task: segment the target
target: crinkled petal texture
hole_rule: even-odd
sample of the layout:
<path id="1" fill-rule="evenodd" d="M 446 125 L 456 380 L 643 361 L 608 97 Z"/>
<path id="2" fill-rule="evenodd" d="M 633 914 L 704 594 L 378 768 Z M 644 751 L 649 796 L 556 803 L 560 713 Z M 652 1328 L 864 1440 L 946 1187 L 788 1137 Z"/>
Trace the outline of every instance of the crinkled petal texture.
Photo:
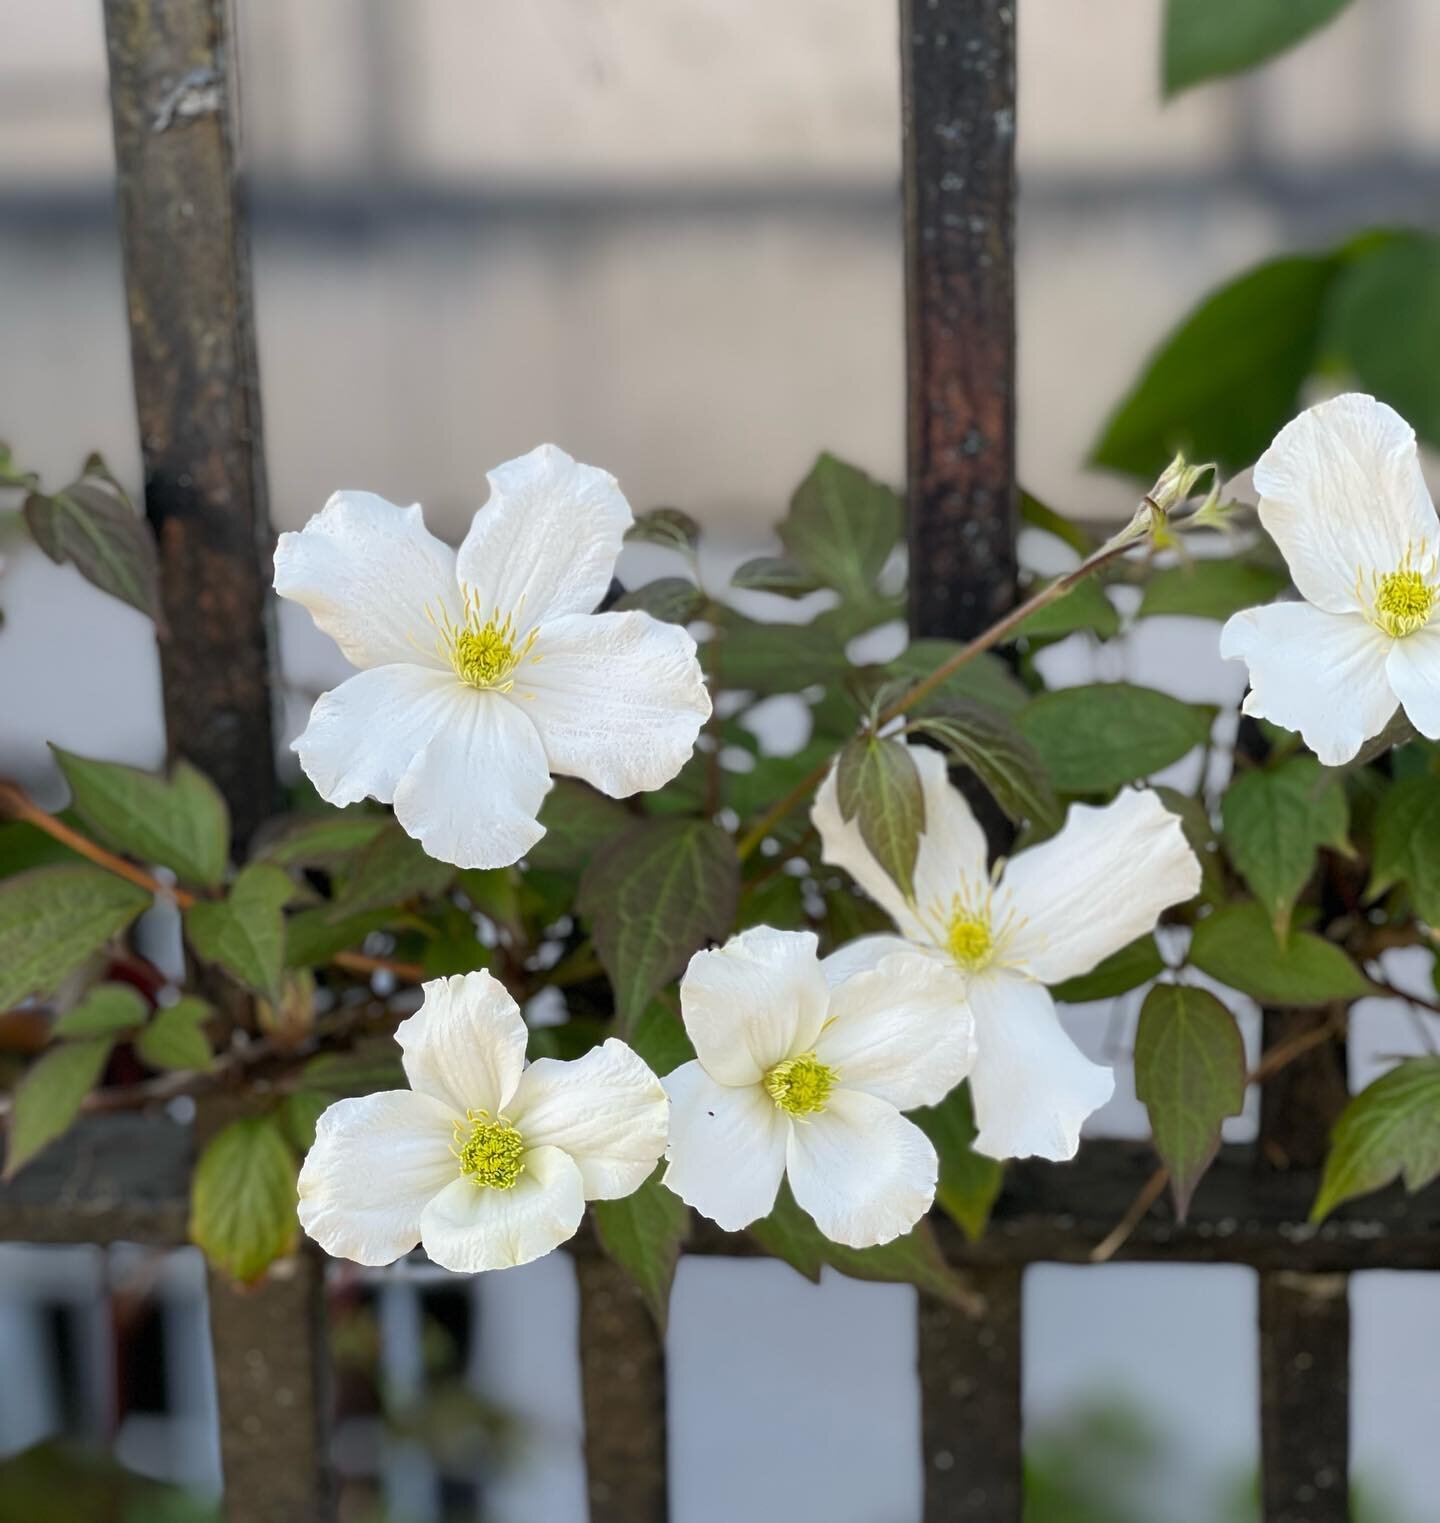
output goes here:
<path id="1" fill-rule="evenodd" d="M 849 1247 L 862 1248 L 886 1243 L 910 1230 L 933 1202 L 938 1173 L 937 1155 L 929 1139 L 889 1103 L 872 1095 L 843 1088 L 835 1090 L 824 1110 L 790 1127 L 787 1150 L 787 1173 L 796 1202 L 811 1215 L 825 1237 Z"/>
<path id="2" fill-rule="evenodd" d="M 518 1266 L 544 1256 L 574 1235 L 584 1214 L 585 1198 L 583 1179 L 577 1164 L 559 1147 L 537 1147 L 526 1152 L 523 1171 L 511 1189 L 484 1188 L 468 1177 L 455 1178 L 426 1205 L 420 1220 L 421 1243 L 433 1262 L 452 1271 L 467 1273 Z"/>
<path id="3" fill-rule="evenodd" d="M 485 970 L 426 982 L 421 1007 L 398 1026 L 395 1035 L 403 1053 L 403 1066 L 412 1089 L 439 1101 L 461 1116 L 469 1109 L 501 1115 L 519 1086 L 525 1058 L 527 1029 L 516 1003 L 505 988 Z"/>
<path id="4" fill-rule="evenodd" d="M 1302 602 L 1286 602 L 1238 612 L 1223 627 L 1220 646 L 1221 657 L 1246 661 L 1252 685 L 1243 705 L 1244 712 L 1299 733 L 1325 765 L 1339 765 L 1354 757 L 1367 739 L 1379 733 L 1396 711 L 1397 699 L 1387 674 L 1387 657 L 1394 642 L 1359 615 L 1328 613 Z"/>
<path id="5" fill-rule="evenodd" d="M 614 1199 L 635 1191 L 654 1169 L 666 1146 L 669 1104 L 663 1087 L 648 1066 L 624 1043 L 611 1038 L 573 1062 L 541 1058 L 524 1071 L 507 1113 L 528 1147 L 558 1147 L 573 1159 L 580 1170 L 586 1199 Z"/>
<path id="6" fill-rule="evenodd" d="M 315 1140 L 298 1175 L 299 1219 L 304 1230 L 330 1254 L 370 1266 L 386 1265 L 413 1249 L 420 1240 L 422 1218 L 426 1205 L 456 1177 L 456 1162 L 450 1151 L 453 1135 L 451 1110 L 437 1099 L 408 1091 L 393 1091 L 337 1101 L 319 1117 Z"/>
<path id="7" fill-rule="evenodd" d="M 515 862 L 545 834 L 536 816 L 551 784 L 543 747 L 526 713 L 506 696 L 490 691 L 475 691 L 456 685 L 462 700 L 451 712 L 449 725 L 435 733 L 396 786 L 393 803 L 397 820 L 434 858 L 466 868 L 494 868 Z"/>
<path id="8" fill-rule="evenodd" d="M 835 1070 L 844 1089 L 864 1092 L 903 1110 L 937 1104 L 969 1073 L 976 1056 L 974 1024 L 965 996 L 965 980 L 959 971 L 917 951 L 908 950 L 886 955 L 873 970 L 856 972 L 831 990 L 828 1022 L 814 1045 L 818 1059 Z"/>
<path id="9" fill-rule="evenodd" d="M 317 626 L 334 640 L 351 663 L 363 669 L 401 662 L 449 669 L 437 648 L 425 611 L 459 615 L 455 552 L 427 531 L 419 504 L 402 509 L 371 493 L 341 491 L 300 532 L 280 535 L 274 561 L 276 593 L 308 608 Z"/>
<path id="10" fill-rule="evenodd" d="M 1081 1123 L 1112 1096 L 1114 1084 L 1112 1071 L 1088 1060 L 1063 1030 L 1050 995 L 1042 985 L 1010 972 L 989 972 L 972 979 L 968 993 L 976 1024 L 978 1058 L 969 1079 L 978 1132 L 974 1145 L 979 1152 L 998 1159 L 1033 1156 L 1058 1161 L 1073 1158 L 1079 1147 Z"/>
<path id="11" fill-rule="evenodd" d="M 1440 624 L 1433 623 L 1393 643 L 1386 661 L 1386 679 L 1409 719 L 1422 734 L 1432 739 L 1440 739 Z"/>
<path id="12" fill-rule="evenodd" d="M 940 962 L 964 982 L 963 976 L 948 955 L 928 945 L 919 946 L 899 936 L 883 934 L 874 934 L 853 940 L 821 960 L 822 972 L 832 990 L 859 972 L 874 970 L 885 957 L 898 953 L 916 952 Z"/>
<path id="13" fill-rule="evenodd" d="M 985 836 L 962 794 L 950 785 L 944 756 L 932 747 L 907 745 L 919 772 L 925 801 L 925 825 L 914 871 L 915 905 L 922 912 L 947 903 L 965 880 L 977 883 L 985 878 L 987 858 Z M 811 818 L 821 838 L 823 861 L 844 868 L 861 888 L 889 914 L 906 938 L 923 942 L 931 933 L 865 844 L 856 819 L 844 822 L 839 805 L 836 772 L 833 767 L 818 794 Z"/>
<path id="14" fill-rule="evenodd" d="M 597 468 L 578 463 L 557 446 L 546 444 L 487 473 L 492 495 L 473 521 L 458 555 L 458 577 L 482 608 L 513 617 L 518 629 L 525 630 L 568 614 L 591 613 L 606 594 L 626 531 L 634 517 L 613 475 Z"/>
<path id="15" fill-rule="evenodd" d="M 668 1161 L 663 1183 L 689 1205 L 727 1231 L 737 1231 L 771 1212 L 785 1171 L 788 1119 L 758 1084 L 735 1086 L 716 1082 L 698 1060 L 681 1065 L 662 1081 L 671 1103 Z"/>
<path id="16" fill-rule="evenodd" d="M 514 695 L 539 733 L 551 772 L 582 778 L 613 798 L 659 788 L 675 776 L 688 759 L 711 707 L 692 636 L 680 626 L 661 622 L 641 610 L 592 616 L 574 615 L 554 619 L 540 627 L 532 657 L 520 669 Z"/>
<path id="17" fill-rule="evenodd" d="M 1407 553 L 1417 556 L 1434 548 L 1440 528 L 1421 473 L 1414 431 L 1393 409 L 1367 395 L 1352 392 L 1308 409 L 1284 427 L 1253 470 L 1262 524 L 1279 546 L 1302 596 L 1319 609 L 1335 614 L 1358 610 L 1357 577 L 1397 570 Z"/>
<path id="18" fill-rule="evenodd" d="M 826 1019 L 829 991 L 817 957 L 817 939 L 814 933 L 783 931 L 760 925 L 741 933 L 719 948 L 694 954 L 679 988 L 684 1022 L 700 1062 L 712 1078 L 725 1085 L 755 1085 L 775 1063 L 812 1049 Z"/>
<path id="19" fill-rule="evenodd" d="M 1063 827 L 1056 836 L 1019 854 L 1007 865 L 1002 882 L 1012 908 L 1022 921 L 1004 948 L 1004 957 L 1043 983 L 1052 984 L 1090 971 L 1099 961 L 1153 928 L 1162 910 L 1191 898 L 1201 886 L 1200 862 L 1186 841 L 1179 820 L 1152 790 L 1126 790 L 1105 807 L 1072 804 Z"/>

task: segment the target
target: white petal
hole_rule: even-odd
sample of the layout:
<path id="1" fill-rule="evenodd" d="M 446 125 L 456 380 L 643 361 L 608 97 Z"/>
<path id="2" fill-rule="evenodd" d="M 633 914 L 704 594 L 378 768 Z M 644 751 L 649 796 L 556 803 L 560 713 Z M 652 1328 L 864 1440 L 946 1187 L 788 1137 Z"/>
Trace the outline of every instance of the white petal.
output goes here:
<path id="1" fill-rule="evenodd" d="M 969 991 L 979 1050 L 970 1083 L 978 1132 L 975 1150 L 997 1159 L 1036 1156 L 1057 1161 L 1072 1158 L 1078 1149 L 1082 1121 L 1110 1099 L 1114 1086 L 1113 1072 L 1086 1059 L 1062 1028 L 1046 988 L 1012 974 L 990 972 L 973 980 Z"/>
<path id="2" fill-rule="evenodd" d="M 1351 759 L 1367 739 L 1381 731 L 1398 705 L 1386 676 L 1385 663 L 1391 640 L 1359 615 L 1326 613 L 1305 603 L 1287 602 L 1237 613 L 1224 625 L 1219 652 L 1226 659 L 1244 659 L 1249 669 L 1251 689 L 1243 705 L 1244 712 L 1300 733 L 1322 762 L 1333 767 Z"/>
<path id="3" fill-rule="evenodd" d="M 581 1171 L 587 1199 L 613 1199 L 632 1193 L 650 1175 L 665 1149 L 669 1106 L 664 1089 L 649 1067 L 623 1042 L 611 1038 L 573 1062 L 542 1058 L 526 1069 L 507 1112 L 528 1147 L 556 1146 L 571 1156 Z"/>
<path id="4" fill-rule="evenodd" d="M 298 1175 L 299 1219 L 304 1230 L 330 1254 L 372 1266 L 388 1264 L 414 1248 L 420 1239 L 422 1213 L 427 1203 L 457 1177 L 458 1167 L 450 1148 L 453 1138 L 452 1111 L 433 1098 L 402 1090 L 340 1100 L 323 1112 L 316 1126 L 316 1139 Z"/>
<path id="5" fill-rule="evenodd" d="M 568 1155 L 558 1148 L 542 1147 L 526 1152 L 523 1171 L 513 1188 L 503 1189 L 481 1186 L 468 1176 L 457 1179 L 427 1204 L 421 1219 L 421 1241 L 429 1258 L 439 1266 L 462 1274 L 518 1266 L 544 1256 L 574 1235 L 584 1214 L 584 1192 L 580 1171 Z"/>
<path id="6" fill-rule="evenodd" d="M 915 904 L 923 914 L 939 903 L 946 905 L 967 878 L 973 883 L 983 881 L 986 874 L 986 845 L 984 835 L 962 793 L 949 782 L 945 759 L 934 747 L 907 746 L 918 768 L 924 793 L 926 820 L 914 872 Z M 811 818 L 821 837 L 823 861 L 844 868 L 862 889 L 890 914 L 903 934 L 914 940 L 928 940 L 928 933 L 894 882 L 874 858 L 862 838 L 857 820 L 842 821 L 834 768 L 819 790 Z"/>
<path id="7" fill-rule="evenodd" d="M 874 970 L 859 972 L 831 989 L 830 1019 L 816 1043 L 817 1058 L 836 1069 L 841 1086 L 880 1098 L 902 1111 L 938 1103 L 971 1071 L 976 1051 L 973 1020 L 966 999 L 966 979 L 957 969 L 921 952 L 908 950 L 886 956 Z"/>
<path id="8" fill-rule="evenodd" d="M 578 463 L 554 445 L 544 445 L 489 472 L 490 499 L 476 516 L 458 554 L 458 576 L 484 609 L 497 608 L 524 630 L 560 616 L 593 612 L 608 590 L 626 530 L 634 517 L 615 479 L 605 471 Z"/>
<path id="9" fill-rule="evenodd" d="M 361 672 L 316 700 L 306 730 L 292 743 L 305 773 L 325 800 L 339 808 L 369 796 L 390 803 L 405 773 L 434 735 L 451 723 L 468 692 L 450 672 L 439 672 L 413 665 L 395 664 Z"/>
<path id="10" fill-rule="evenodd" d="M 787 1156 L 787 1172 L 794 1197 L 827 1238 L 850 1247 L 861 1248 L 886 1243 L 912 1229 L 933 1203 L 939 1166 L 934 1147 L 924 1133 L 886 1101 L 843 1088 L 833 1094 L 825 1110 L 791 1127 Z"/>
<path id="11" fill-rule="evenodd" d="M 426 608 L 458 616 L 459 606 L 455 551 L 427 532 L 419 504 L 402 509 L 369 492 L 337 492 L 301 532 L 280 534 L 274 558 L 275 592 L 306 607 L 319 628 L 334 640 L 348 660 L 362 669 L 397 662 L 449 668 L 436 649 L 434 631 L 426 619 Z"/>
<path id="12" fill-rule="evenodd" d="M 1311 603 L 1334 614 L 1357 610 L 1357 575 L 1397 570 L 1408 548 L 1417 555 L 1423 546 L 1433 549 L 1440 529 L 1421 474 L 1413 429 L 1391 408 L 1364 394 L 1346 394 L 1309 409 L 1284 427 L 1254 469 L 1254 483 L 1261 494 L 1260 519 L 1283 553 L 1299 591 Z"/>
<path id="13" fill-rule="evenodd" d="M 642 611 L 573 616 L 552 620 L 539 629 L 532 656 L 519 670 L 514 696 L 538 730 L 552 772 L 581 778 L 614 798 L 659 788 L 675 776 L 691 755 L 698 732 L 712 710 L 691 635 L 681 627 L 660 622 Z"/>
<path id="14" fill-rule="evenodd" d="M 872 934 L 850 942 L 821 960 L 821 969 L 831 989 L 860 972 L 872 970 L 887 956 L 914 950 L 928 956 L 938 955 L 927 947 L 917 946 L 901 937 L 882 934 Z M 944 965 L 954 969 L 954 964 L 946 957 Z"/>
<path id="15" fill-rule="evenodd" d="M 1043 983 L 1052 984 L 1090 971 L 1099 961 L 1153 928 L 1162 910 L 1191 898 L 1200 889 L 1201 865 L 1185 839 L 1179 818 L 1167 810 L 1154 791 L 1126 789 L 1104 808 L 1073 803 L 1059 834 L 1019 855 L 1005 867 L 1002 884 L 1012 907 L 1025 920 L 1004 945 L 1003 956 Z"/>
<path id="16" fill-rule="evenodd" d="M 521 707 L 499 693 L 469 690 L 455 683 L 465 701 L 451 710 L 447 724 L 436 732 L 396 786 L 393 801 L 397 820 L 434 858 L 466 868 L 492 868 L 515 863 L 545 833 L 536 816 L 551 783 L 540 738 Z"/>
<path id="17" fill-rule="evenodd" d="M 471 1109 L 497 1116 L 505 1112 L 517 1088 L 524 1064 L 528 1031 L 515 1000 L 493 976 L 482 970 L 426 982 L 421 1007 L 398 1026 L 394 1035 L 403 1052 L 403 1066 L 412 1089 L 441 1101 L 459 1114 Z"/>
<path id="18" fill-rule="evenodd" d="M 715 1082 L 697 1061 L 682 1064 L 662 1081 L 671 1101 L 668 1165 L 662 1182 L 688 1204 L 727 1231 L 737 1231 L 771 1212 L 785 1168 L 788 1119 L 758 1085 L 735 1087 Z"/>
<path id="19" fill-rule="evenodd" d="M 811 1049 L 825 1020 L 829 994 L 816 954 L 817 939 L 814 933 L 783 931 L 760 925 L 740 933 L 719 949 L 700 951 L 692 957 L 680 987 L 683 1020 L 699 1059 L 711 1077 L 727 1085 L 755 1085 L 775 1063 Z"/>
<path id="20" fill-rule="evenodd" d="M 1432 624 L 1394 642 L 1386 662 L 1387 681 L 1403 707 L 1409 719 L 1422 734 L 1432 739 L 1440 739 L 1440 625 Z"/>

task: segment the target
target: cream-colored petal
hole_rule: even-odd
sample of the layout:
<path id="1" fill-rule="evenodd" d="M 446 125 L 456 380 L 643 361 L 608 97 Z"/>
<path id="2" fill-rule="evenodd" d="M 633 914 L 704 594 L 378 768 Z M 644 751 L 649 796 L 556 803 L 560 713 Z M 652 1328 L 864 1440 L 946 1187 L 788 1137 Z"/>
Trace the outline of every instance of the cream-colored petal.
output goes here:
<path id="1" fill-rule="evenodd" d="M 634 517 L 613 475 L 579 463 L 555 446 L 546 444 L 487 473 L 491 498 L 477 514 L 458 554 L 458 576 L 482 609 L 497 608 L 523 631 L 565 615 L 592 613 L 608 590 L 624 535 Z"/>
<path id="2" fill-rule="evenodd" d="M 419 504 L 402 509 L 371 493 L 338 491 L 301 532 L 280 534 L 274 558 L 275 592 L 307 608 L 319 628 L 334 640 L 348 660 L 362 669 L 396 662 L 446 668 L 449 664 L 436 651 L 434 632 L 426 612 L 457 614 L 459 607 L 455 551 L 427 532 Z"/>
<path id="3" fill-rule="evenodd" d="M 559 1148 L 543 1147 L 526 1152 L 523 1171 L 514 1186 L 506 1190 L 477 1184 L 469 1177 L 458 1178 L 429 1202 L 421 1217 L 421 1241 L 429 1258 L 439 1266 L 462 1274 L 519 1266 L 546 1255 L 574 1235 L 583 1217 L 585 1201 L 581 1173 L 572 1159 Z"/>
<path id="4" fill-rule="evenodd" d="M 946 967 L 951 968 L 955 966 L 949 957 L 926 945 L 917 945 L 901 937 L 882 934 L 872 934 L 849 942 L 821 960 L 821 969 L 831 990 L 857 973 L 875 969 L 889 955 L 913 951 L 929 957 L 942 959 Z"/>
<path id="5" fill-rule="evenodd" d="M 1356 577 L 1396 570 L 1407 553 L 1434 552 L 1440 530 L 1420 469 L 1414 431 L 1393 409 L 1365 394 L 1351 393 L 1317 404 L 1285 426 L 1254 468 L 1261 522 L 1282 551 L 1299 592 L 1316 607 L 1337 615 L 1360 608 Z"/>
<path id="6" fill-rule="evenodd" d="M 902 1111 L 937 1104 L 969 1073 L 976 1056 L 974 1024 L 966 999 L 966 979 L 956 968 L 918 951 L 909 949 L 884 957 L 874 970 L 858 972 L 831 989 L 829 1020 L 814 1046 L 818 1059 L 835 1070 L 842 1086 L 880 1098 Z"/>
<path id="7" fill-rule="evenodd" d="M 1082 1121 L 1110 1099 L 1114 1086 L 1113 1072 L 1086 1059 L 1062 1028 L 1049 992 L 1041 985 L 1012 974 L 987 973 L 971 981 L 969 996 L 976 1023 L 978 1058 L 969 1080 L 978 1131 L 975 1150 L 997 1159 L 1035 1156 L 1056 1161 L 1071 1159 L 1078 1150 Z"/>
<path id="8" fill-rule="evenodd" d="M 787 1173 L 796 1202 L 810 1214 L 825 1237 L 849 1247 L 864 1248 L 888 1242 L 912 1229 L 933 1203 L 938 1174 L 938 1159 L 930 1139 L 887 1102 L 869 1094 L 840 1088 L 831 1097 L 824 1111 L 791 1126 L 787 1151 Z"/>
<path id="9" fill-rule="evenodd" d="M 581 778 L 614 798 L 658 788 L 675 776 L 692 754 L 699 730 L 712 711 L 692 636 L 680 626 L 661 622 L 640 611 L 560 617 L 540 626 L 532 655 L 518 671 L 513 695 L 539 733 L 551 772 Z"/>
<path id="10" fill-rule="evenodd" d="M 402 1049 L 405 1074 L 413 1089 L 445 1103 L 453 1112 L 486 1111 L 493 1117 L 506 1112 L 519 1084 L 525 1058 L 528 1031 L 518 1006 L 507 990 L 489 972 L 481 970 L 426 982 L 421 1007 L 397 1027 L 395 1037 Z"/>
<path id="11" fill-rule="evenodd" d="M 434 858 L 466 868 L 504 867 L 520 859 L 545 833 L 536 816 L 551 785 L 541 740 L 522 707 L 503 695 L 452 684 L 464 700 L 451 711 L 447 725 L 435 732 L 396 786 L 393 801 L 397 820 Z"/>
<path id="12" fill-rule="evenodd" d="M 301 1227 L 330 1254 L 373 1267 L 390 1263 L 418 1245 L 424 1207 L 455 1178 L 459 1169 L 450 1149 L 453 1138 L 453 1111 L 434 1098 L 402 1090 L 340 1100 L 320 1115 L 314 1142 L 299 1173 L 298 1210 Z"/>
<path id="13" fill-rule="evenodd" d="M 755 1085 L 772 1065 L 812 1048 L 826 1018 L 829 992 L 816 955 L 817 939 L 812 932 L 780 931 L 762 925 L 740 933 L 720 948 L 698 952 L 692 958 L 679 988 L 684 1023 L 699 1059 L 711 1077 L 727 1085 Z"/>
<path id="14" fill-rule="evenodd" d="M 1244 712 L 1299 733 L 1323 763 L 1335 767 L 1353 758 L 1367 739 L 1379 733 L 1395 712 L 1397 701 L 1386 674 L 1386 660 L 1392 641 L 1358 614 L 1330 614 L 1304 603 L 1286 602 L 1236 613 L 1222 629 L 1220 652 L 1225 659 L 1244 659 L 1252 684 L 1243 706 Z"/>
<path id="15" fill-rule="evenodd" d="M 525 1071 L 507 1112 L 528 1147 L 555 1146 L 569 1154 L 580 1169 L 587 1199 L 612 1199 L 631 1194 L 649 1176 L 664 1151 L 667 1137 L 669 1104 L 666 1093 L 650 1068 L 623 1042 L 611 1038 L 574 1061 L 540 1058 Z"/>
<path id="16" fill-rule="evenodd" d="M 1440 623 L 1433 623 L 1394 642 L 1386 659 L 1386 679 L 1411 722 L 1420 733 L 1431 739 L 1440 739 Z"/>
<path id="17" fill-rule="evenodd" d="M 670 1133 L 663 1184 L 688 1204 L 727 1231 L 738 1231 L 771 1212 L 785 1168 L 788 1119 L 758 1084 L 741 1087 L 717 1083 L 697 1061 L 682 1064 L 662 1081 L 671 1101 Z"/>
<path id="18" fill-rule="evenodd" d="M 1200 863 L 1185 839 L 1180 821 L 1153 791 L 1125 789 L 1106 807 L 1071 804 L 1063 829 L 1052 838 L 1019 854 L 1005 869 L 1001 885 L 1012 908 L 1023 920 L 1003 946 L 1004 959 L 1044 983 L 1053 984 L 1090 971 L 1098 962 L 1153 928 L 1163 910 L 1192 898 L 1200 890 Z"/>

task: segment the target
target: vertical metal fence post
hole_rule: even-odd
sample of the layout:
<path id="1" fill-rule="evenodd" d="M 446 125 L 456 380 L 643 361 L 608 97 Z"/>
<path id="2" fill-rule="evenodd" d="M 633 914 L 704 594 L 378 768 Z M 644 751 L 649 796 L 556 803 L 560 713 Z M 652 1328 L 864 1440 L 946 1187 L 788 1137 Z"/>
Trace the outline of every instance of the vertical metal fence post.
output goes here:
<path id="1" fill-rule="evenodd" d="M 907 317 L 907 400 L 911 622 L 915 634 L 964 639 L 1013 605 L 1016 590 L 1014 389 L 1015 339 L 1013 247 L 1015 94 L 1015 9 L 1013 0 L 901 0 Z M 926 1523 L 1017 1523 L 1021 1515 L 1021 1290 L 1019 1270 L 996 1268 L 974 1276 L 988 1310 L 978 1321 L 949 1306 L 923 1306 L 919 1329 Z"/>
<path id="2" fill-rule="evenodd" d="M 238 187 L 234 34 L 226 0 L 105 0 L 120 217 L 133 371 L 144 465 L 146 511 L 159 539 L 164 620 L 160 648 L 169 744 L 213 776 L 225 794 L 241 844 L 273 807 L 275 796 L 267 598 L 270 534 L 266 504 L 246 228 Z M 299 1255 L 256 1291 L 243 1292 L 212 1274 L 209 1287 L 228 1519 L 233 1523 L 315 1523 L 328 1515 L 320 1267 L 311 1257 Z M 207 1112 L 203 1128 L 221 1119 Z"/>

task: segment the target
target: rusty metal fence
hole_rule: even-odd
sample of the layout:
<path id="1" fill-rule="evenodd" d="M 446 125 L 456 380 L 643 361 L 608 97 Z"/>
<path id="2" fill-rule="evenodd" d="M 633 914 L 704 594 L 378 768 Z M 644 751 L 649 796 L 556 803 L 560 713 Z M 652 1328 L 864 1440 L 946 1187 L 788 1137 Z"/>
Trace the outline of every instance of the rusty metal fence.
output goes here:
<path id="1" fill-rule="evenodd" d="M 270 548 L 245 216 L 237 173 L 235 45 L 227 0 L 104 0 L 129 324 L 148 513 L 161 547 L 165 620 L 159 641 L 168 730 L 226 792 L 241 842 L 275 803 L 268 571 Z M 1013 148 L 1016 125 L 1014 0 L 901 0 L 909 484 L 913 629 L 951 638 L 974 633 L 1010 604 L 1015 590 Z M 1339 1523 L 1348 1518 L 1348 1272 L 1376 1268 L 1440 1269 L 1440 1201 L 1379 1195 L 1315 1228 L 1305 1223 L 1337 1090 L 1344 1090 L 1343 1052 L 1332 1043 L 1264 1087 L 1259 1143 L 1223 1150 L 1183 1227 L 1157 1212 L 1140 1221 L 1117 1258 L 1247 1265 L 1258 1272 L 1263 1514 L 1266 1523 Z M 975 1245 L 938 1223 L 946 1256 L 972 1274 L 983 1316 L 921 1300 L 919 1350 L 926 1523 L 1017 1523 L 1021 1516 L 1021 1274 L 1036 1261 L 1083 1263 L 1123 1216 L 1154 1167 L 1144 1145 L 1090 1141 L 1072 1166 L 1012 1165 L 989 1232 Z M 312 1523 L 330 1514 L 322 1261 L 307 1252 L 283 1263 L 261 1290 L 239 1293 L 215 1276 L 209 1286 L 227 1516 L 234 1523 Z M 0 1193 L 0 1240 L 183 1245 L 194 1143 L 227 1117 L 212 1106 L 190 1128 L 160 1116 L 94 1116 Z M 627 1279 L 583 1237 L 573 1246 L 581 1296 L 580 1358 L 591 1523 L 662 1523 L 667 1515 L 665 1354 L 658 1333 Z M 702 1224 L 687 1252 L 735 1255 L 744 1246 Z M 1266 1012 L 1266 1041 L 1288 1040 L 1313 1013 Z"/>

